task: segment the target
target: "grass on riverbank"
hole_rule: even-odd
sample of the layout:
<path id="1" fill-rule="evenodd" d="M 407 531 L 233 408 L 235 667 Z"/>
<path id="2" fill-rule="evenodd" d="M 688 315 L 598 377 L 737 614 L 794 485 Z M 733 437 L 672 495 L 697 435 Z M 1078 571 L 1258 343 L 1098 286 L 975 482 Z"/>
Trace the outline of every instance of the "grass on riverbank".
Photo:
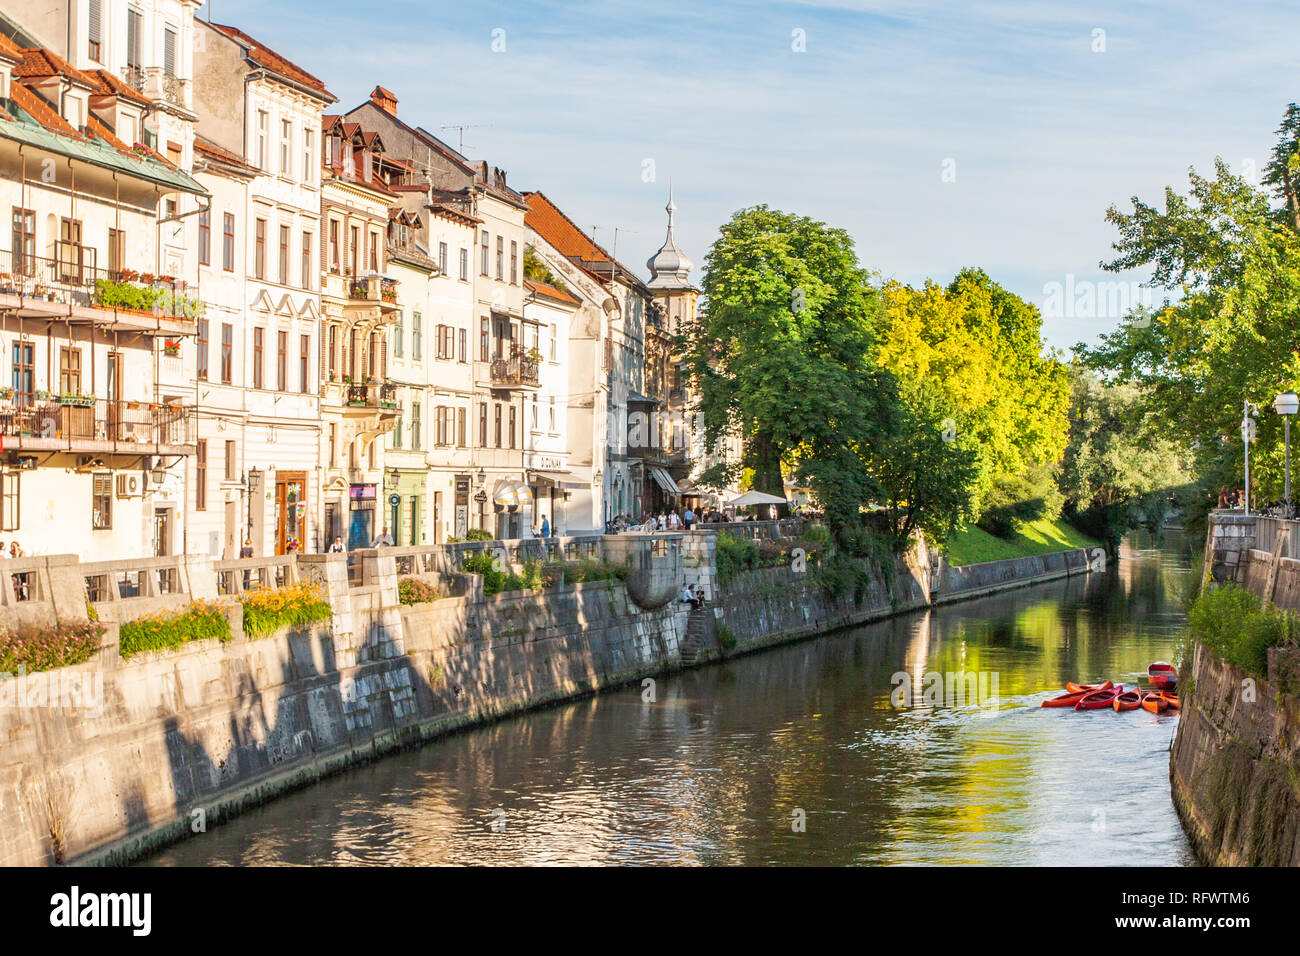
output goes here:
<path id="1" fill-rule="evenodd" d="M 1062 520 L 1041 519 L 1021 525 L 1010 538 L 999 538 L 975 526 L 953 535 L 944 549 L 949 563 L 957 566 L 1033 555 L 1063 550 L 1098 546 L 1099 542 L 1089 537 Z"/>

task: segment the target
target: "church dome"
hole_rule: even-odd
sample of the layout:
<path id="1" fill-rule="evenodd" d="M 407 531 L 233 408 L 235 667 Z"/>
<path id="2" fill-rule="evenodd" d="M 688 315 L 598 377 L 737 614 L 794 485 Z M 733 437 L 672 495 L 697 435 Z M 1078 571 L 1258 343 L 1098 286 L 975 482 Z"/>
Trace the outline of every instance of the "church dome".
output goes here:
<path id="1" fill-rule="evenodd" d="M 674 214 L 677 208 L 670 194 L 669 202 L 665 208 L 668 214 L 668 228 L 665 242 L 655 255 L 646 262 L 652 276 L 647 286 L 652 289 L 687 289 L 692 288 L 689 275 L 693 268 L 693 264 L 675 242 L 674 233 Z"/>

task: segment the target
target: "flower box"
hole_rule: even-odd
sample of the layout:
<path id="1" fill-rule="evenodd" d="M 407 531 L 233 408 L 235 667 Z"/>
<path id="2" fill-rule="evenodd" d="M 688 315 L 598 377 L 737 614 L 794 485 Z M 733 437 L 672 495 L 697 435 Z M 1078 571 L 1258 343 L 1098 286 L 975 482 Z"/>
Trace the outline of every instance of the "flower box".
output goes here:
<path id="1" fill-rule="evenodd" d="M 94 396 L 75 395 L 60 395 L 57 399 L 59 405 L 81 407 L 92 407 L 95 401 Z"/>

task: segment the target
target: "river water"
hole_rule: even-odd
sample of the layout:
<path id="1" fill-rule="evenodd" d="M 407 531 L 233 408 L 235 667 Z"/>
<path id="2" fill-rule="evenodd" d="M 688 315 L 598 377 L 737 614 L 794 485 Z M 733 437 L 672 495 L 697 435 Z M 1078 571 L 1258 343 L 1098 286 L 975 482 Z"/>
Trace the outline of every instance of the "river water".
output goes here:
<path id="1" fill-rule="evenodd" d="M 1130 539 L 1108 573 L 1038 585 L 826 636 L 658 680 L 653 689 L 629 688 L 472 730 L 320 782 L 178 844 L 145 861 L 154 865 L 691 864 L 980 864 L 1175 865 L 1194 862 L 1169 797 L 1168 752 L 1178 718 L 1130 712 L 1043 709 L 1038 704 L 1069 680 L 1138 682 L 1149 662 L 1175 656 L 1185 597 L 1200 565 L 1196 545 L 1170 533 L 1157 548 L 1147 539 Z M 975 686 L 936 676 L 976 674 Z"/>

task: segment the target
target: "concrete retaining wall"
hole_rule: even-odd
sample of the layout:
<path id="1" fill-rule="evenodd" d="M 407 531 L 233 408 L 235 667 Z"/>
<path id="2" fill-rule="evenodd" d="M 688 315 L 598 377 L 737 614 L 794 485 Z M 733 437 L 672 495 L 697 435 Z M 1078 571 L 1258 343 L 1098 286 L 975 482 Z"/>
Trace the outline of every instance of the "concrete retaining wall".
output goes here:
<path id="1" fill-rule="evenodd" d="M 1300 865 L 1300 648 L 1271 648 L 1267 675 L 1251 675 L 1226 662 L 1205 647 L 1196 646 L 1190 675 L 1185 673 L 1180 689 L 1182 709 L 1170 759 L 1171 795 L 1199 860 L 1210 865 Z M 1300 612 L 1300 560 L 1289 558 L 1297 523 L 1230 513 L 1212 513 L 1202 574 L 1206 582 L 1235 583 L 1282 608 Z"/>
<path id="2" fill-rule="evenodd" d="M 1296 695 L 1296 648 L 1288 656 L 1271 655 L 1269 680 L 1254 678 L 1200 646 L 1195 651 L 1191 685 L 1182 689 L 1182 710 L 1170 760 L 1171 795 L 1199 860 L 1209 865 L 1300 866 L 1300 708 Z M 1291 675 L 1284 688 L 1280 679 L 1284 669 Z"/>

